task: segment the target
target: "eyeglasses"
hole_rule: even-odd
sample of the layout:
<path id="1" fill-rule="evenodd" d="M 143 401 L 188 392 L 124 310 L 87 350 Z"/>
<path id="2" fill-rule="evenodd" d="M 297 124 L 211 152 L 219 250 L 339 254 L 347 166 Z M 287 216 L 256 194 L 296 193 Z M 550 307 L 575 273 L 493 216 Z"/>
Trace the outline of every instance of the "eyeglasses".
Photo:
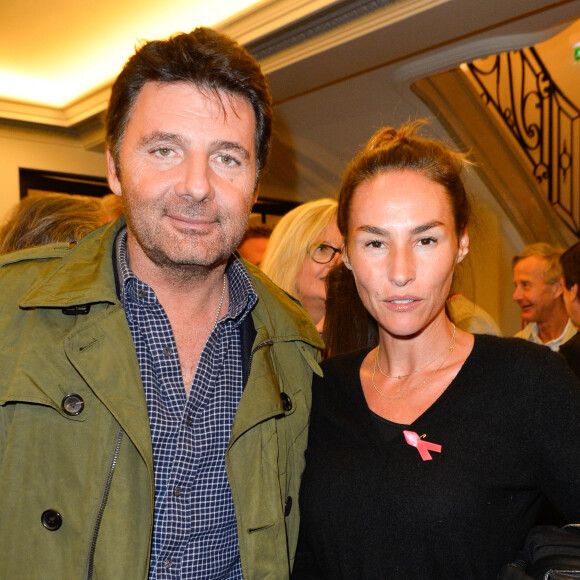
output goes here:
<path id="1" fill-rule="evenodd" d="M 322 243 L 316 246 L 310 252 L 310 256 L 315 263 L 324 264 L 328 263 L 332 261 L 336 254 L 341 254 L 342 250 L 334 247 L 330 245 Z"/>

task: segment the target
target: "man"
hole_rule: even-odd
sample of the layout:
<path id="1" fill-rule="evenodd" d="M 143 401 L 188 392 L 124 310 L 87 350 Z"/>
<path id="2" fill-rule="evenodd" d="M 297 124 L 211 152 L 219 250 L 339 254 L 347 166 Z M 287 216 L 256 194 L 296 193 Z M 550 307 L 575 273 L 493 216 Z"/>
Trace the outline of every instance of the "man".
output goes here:
<path id="1" fill-rule="evenodd" d="M 288 579 L 298 534 L 297 495 L 304 461 L 312 371 L 320 372 L 317 362 L 321 340 L 302 309 L 253 267 L 245 265 L 232 255 L 243 235 L 269 149 L 272 109 L 266 81 L 254 59 L 240 46 L 220 34 L 203 28 L 143 45 L 127 63 L 114 85 L 107 115 L 107 159 L 110 187 L 123 198 L 126 217 L 93 233 L 71 248 L 67 245 L 48 246 L 9 255 L 0 262 L 2 349 L 0 387 L 0 556 L 3 578 L 194 579 Z"/>
<path id="2" fill-rule="evenodd" d="M 522 320 L 528 324 L 514 336 L 545 345 L 555 351 L 576 333 L 577 328 L 569 319 L 564 304 L 562 296 L 563 287 L 562 272 L 559 260 L 562 251 L 546 243 L 536 243 L 525 247 L 522 252 L 513 258 L 513 271 L 515 290 L 512 298 L 521 306 Z"/>

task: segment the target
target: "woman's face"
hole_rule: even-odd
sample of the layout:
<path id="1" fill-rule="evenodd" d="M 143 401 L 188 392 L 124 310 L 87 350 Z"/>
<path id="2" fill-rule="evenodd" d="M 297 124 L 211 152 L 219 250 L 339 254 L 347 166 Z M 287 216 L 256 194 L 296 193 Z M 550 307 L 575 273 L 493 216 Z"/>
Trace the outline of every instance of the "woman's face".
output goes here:
<path id="1" fill-rule="evenodd" d="M 312 315 L 316 323 L 324 314 L 326 295 L 325 279 L 328 272 L 336 263 L 339 258 L 339 254 L 336 254 L 330 262 L 325 264 L 320 264 L 314 261 L 309 254 L 304 258 L 303 264 L 296 281 L 296 286 L 298 297 L 307 311 Z M 336 248 L 340 248 L 342 244 L 342 238 L 334 219 L 322 232 L 315 245 L 325 244 Z"/>
<path id="2" fill-rule="evenodd" d="M 357 187 L 352 198 L 348 230 L 348 245 L 345 263 L 353 272 L 361 298 L 367 309 L 383 329 L 394 336 L 410 336 L 420 332 L 442 313 L 449 292 L 455 265 L 467 254 L 469 240 L 466 231 L 458 241 L 451 205 L 445 188 L 414 171 L 402 170 L 378 174 Z"/>

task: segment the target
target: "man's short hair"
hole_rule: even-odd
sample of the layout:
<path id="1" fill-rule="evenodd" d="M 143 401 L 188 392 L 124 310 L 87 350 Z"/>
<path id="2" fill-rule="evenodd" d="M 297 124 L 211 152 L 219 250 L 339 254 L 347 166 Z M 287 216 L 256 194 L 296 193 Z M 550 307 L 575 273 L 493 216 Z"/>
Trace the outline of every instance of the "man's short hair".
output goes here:
<path id="1" fill-rule="evenodd" d="M 545 283 L 550 285 L 556 283 L 562 275 L 562 270 L 559 259 L 563 252 L 563 249 L 551 245 L 543 242 L 527 245 L 523 251 L 516 255 L 512 261 L 512 268 L 514 268 L 519 261 L 532 256 L 537 256 L 545 259 L 544 270 L 544 279 Z"/>
<path id="2" fill-rule="evenodd" d="M 580 286 L 580 242 L 578 242 L 563 253 L 560 258 L 560 262 L 562 267 L 565 287 L 569 290 L 576 284 Z"/>
<path id="3" fill-rule="evenodd" d="M 118 177 L 121 175 L 120 152 L 123 139 L 135 102 L 144 85 L 149 82 L 169 83 L 190 82 L 200 89 L 216 95 L 220 91 L 247 99 L 252 107 L 256 118 L 255 141 L 258 174 L 264 168 L 269 153 L 272 121 L 272 105 L 268 85 L 259 65 L 246 49 L 227 36 L 208 28 L 200 27 L 188 33 L 179 33 L 165 40 L 156 40 L 143 44 L 127 62 L 114 84 L 106 116 L 106 141 L 114 161 Z"/>

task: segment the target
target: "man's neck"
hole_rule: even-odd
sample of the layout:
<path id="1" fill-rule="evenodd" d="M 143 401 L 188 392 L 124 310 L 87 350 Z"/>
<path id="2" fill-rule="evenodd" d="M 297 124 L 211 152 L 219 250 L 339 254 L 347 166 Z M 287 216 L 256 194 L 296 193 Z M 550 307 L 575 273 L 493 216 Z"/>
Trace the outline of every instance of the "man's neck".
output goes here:
<path id="1" fill-rule="evenodd" d="M 554 340 L 560 337 L 564 331 L 568 322 L 568 317 L 565 310 L 562 312 L 556 312 L 549 320 L 542 322 L 536 322 L 538 330 L 538 338 L 545 344 Z"/>

